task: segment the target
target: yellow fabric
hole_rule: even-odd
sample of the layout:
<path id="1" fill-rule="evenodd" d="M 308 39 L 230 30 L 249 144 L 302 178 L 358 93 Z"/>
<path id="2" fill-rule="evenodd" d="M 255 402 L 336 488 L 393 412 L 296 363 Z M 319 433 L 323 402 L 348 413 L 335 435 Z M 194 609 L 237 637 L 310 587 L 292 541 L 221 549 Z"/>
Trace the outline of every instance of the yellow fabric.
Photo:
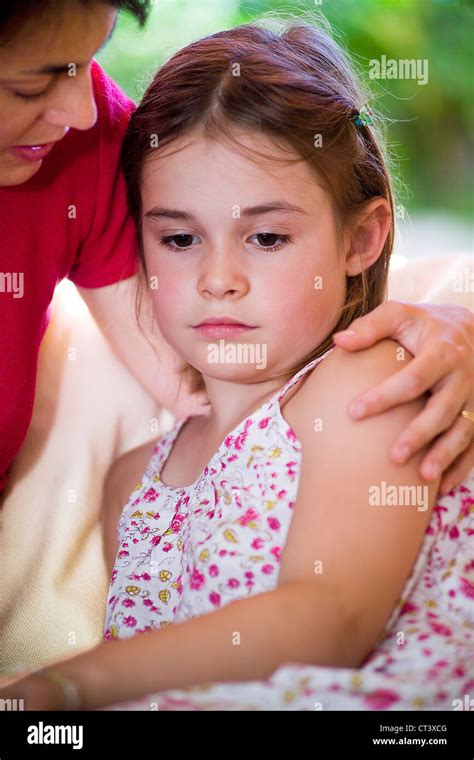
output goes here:
<path id="1" fill-rule="evenodd" d="M 99 643 L 101 639 L 108 579 L 103 558 L 99 518 L 103 480 L 110 465 L 120 454 L 169 429 L 175 421 L 170 414 L 160 410 L 115 358 L 70 284 L 58 288 L 54 303 L 53 318 L 42 346 L 34 415 L 26 441 L 15 463 L 1 514 L 0 555 L 0 673 L 24 672 L 72 656 Z M 388 298 L 436 303 L 458 303 L 472 308 L 473 293 L 456 285 L 468 270 L 468 257 L 452 255 L 441 259 L 423 260 L 392 270 Z M 154 419 L 159 423 L 158 434 L 152 426 Z"/>

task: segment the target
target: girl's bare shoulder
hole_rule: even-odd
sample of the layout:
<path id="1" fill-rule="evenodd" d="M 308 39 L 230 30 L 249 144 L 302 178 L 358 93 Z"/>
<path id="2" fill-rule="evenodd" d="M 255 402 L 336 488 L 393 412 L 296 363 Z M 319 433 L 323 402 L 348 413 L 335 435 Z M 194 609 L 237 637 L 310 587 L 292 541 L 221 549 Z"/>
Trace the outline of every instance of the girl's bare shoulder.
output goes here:
<path id="1" fill-rule="evenodd" d="M 296 394 L 292 397 L 285 410 L 285 416 L 296 432 L 307 429 L 314 433 L 313 420 L 322 416 L 327 420 L 332 420 L 335 426 L 343 424 L 346 431 L 358 423 L 350 415 L 348 410 L 351 402 L 360 394 L 373 389 L 388 378 L 406 367 L 413 358 L 412 354 L 401 346 L 396 340 L 383 339 L 371 347 L 357 351 L 349 352 L 337 347 L 314 368 Z M 419 398 L 405 404 L 405 415 L 412 417 L 424 403 Z M 384 416 L 390 416 L 395 410 L 389 410 Z"/>

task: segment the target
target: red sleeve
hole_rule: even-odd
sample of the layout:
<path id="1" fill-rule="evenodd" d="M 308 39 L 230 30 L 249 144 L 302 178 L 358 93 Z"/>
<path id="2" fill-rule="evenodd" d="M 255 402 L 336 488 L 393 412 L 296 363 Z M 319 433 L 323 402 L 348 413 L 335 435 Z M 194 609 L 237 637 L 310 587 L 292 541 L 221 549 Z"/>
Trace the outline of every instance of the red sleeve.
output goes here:
<path id="1" fill-rule="evenodd" d="M 88 288 L 99 288 L 132 276 L 137 270 L 137 241 L 135 225 L 128 211 L 125 180 L 119 168 L 119 158 L 122 141 L 130 116 L 136 106 L 105 73 L 97 62 L 93 60 L 91 73 L 97 108 L 97 121 L 92 129 L 94 133 L 91 153 L 93 158 L 92 169 L 95 173 L 94 177 L 83 176 L 84 192 L 95 192 L 95 201 L 91 224 L 78 252 L 68 276 L 78 286 Z M 92 167 L 83 166 L 83 170 L 86 174 Z"/>

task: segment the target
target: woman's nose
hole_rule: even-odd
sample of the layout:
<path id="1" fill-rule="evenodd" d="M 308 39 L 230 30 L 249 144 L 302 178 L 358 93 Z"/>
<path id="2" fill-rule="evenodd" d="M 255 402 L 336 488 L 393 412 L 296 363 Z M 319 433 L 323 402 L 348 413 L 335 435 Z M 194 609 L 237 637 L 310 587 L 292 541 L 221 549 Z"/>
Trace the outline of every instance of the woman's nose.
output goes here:
<path id="1" fill-rule="evenodd" d="M 86 70 L 74 76 L 65 76 L 60 86 L 55 89 L 54 98 L 42 116 L 49 124 L 62 127 L 66 126 L 81 130 L 87 130 L 95 125 L 97 118 L 97 107 L 95 101 L 90 71 Z"/>

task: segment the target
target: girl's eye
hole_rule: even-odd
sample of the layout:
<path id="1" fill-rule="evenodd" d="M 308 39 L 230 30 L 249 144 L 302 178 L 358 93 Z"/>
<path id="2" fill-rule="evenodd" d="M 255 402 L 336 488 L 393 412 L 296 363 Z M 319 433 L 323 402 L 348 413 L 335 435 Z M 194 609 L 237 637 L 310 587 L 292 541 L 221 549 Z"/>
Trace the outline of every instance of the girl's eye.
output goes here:
<path id="1" fill-rule="evenodd" d="M 263 232 L 251 237 L 257 238 L 259 245 L 258 247 L 267 251 L 272 251 L 279 250 L 285 243 L 289 243 L 292 240 L 290 235 L 279 234 L 275 233 Z"/>
<path id="2" fill-rule="evenodd" d="M 167 236 L 160 239 L 160 244 L 173 250 L 177 250 L 181 249 L 183 250 L 187 249 L 191 247 L 193 243 L 193 238 L 200 239 L 190 234 L 183 233 L 171 236 Z M 177 244 L 175 246 L 173 242 Z"/>
<path id="3" fill-rule="evenodd" d="M 26 94 L 18 92 L 14 92 L 14 95 L 19 98 L 25 100 L 34 100 L 39 98 L 44 95 L 46 91 L 44 89 L 44 91 L 37 93 L 30 94 Z"/>

